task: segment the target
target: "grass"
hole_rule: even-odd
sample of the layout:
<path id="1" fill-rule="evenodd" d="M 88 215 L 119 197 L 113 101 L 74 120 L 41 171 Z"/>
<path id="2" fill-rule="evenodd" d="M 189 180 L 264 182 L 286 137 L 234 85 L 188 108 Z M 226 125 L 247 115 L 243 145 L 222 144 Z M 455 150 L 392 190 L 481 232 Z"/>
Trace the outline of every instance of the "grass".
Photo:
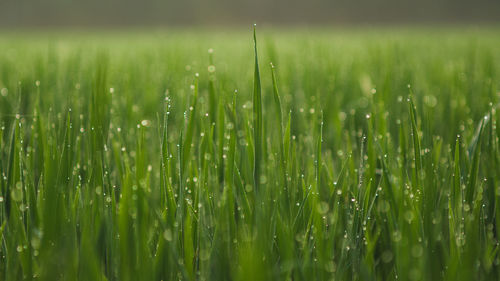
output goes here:
<path id="1" fill-rule="evenodd" d="M 429 280 L 496 280 L 500 278 L 500 166 L 498 105 L 500 101 L 500 41 L 497 28 L 454 30 L 450 28 L 437 30 L 309 31 L 262 31 L 252 44 L 251 32 L 177 32 L 138 34 L 17 35 L 8 34 L 0 38 L 0 280 Z"/>

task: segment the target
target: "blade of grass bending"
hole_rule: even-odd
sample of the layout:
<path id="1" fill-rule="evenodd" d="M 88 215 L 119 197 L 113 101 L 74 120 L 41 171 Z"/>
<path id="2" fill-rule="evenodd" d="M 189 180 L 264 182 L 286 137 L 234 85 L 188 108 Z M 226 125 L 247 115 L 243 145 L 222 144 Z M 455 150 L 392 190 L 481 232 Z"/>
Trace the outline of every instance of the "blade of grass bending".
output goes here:
<path id="1" fill-rule="evenodd" d="M 473 197 L 474 193 L 474 189 L 479 172 L 479 163 L 481 151 L 481 146 L 482 134 L 485 124 L 489 120 L 487 115 L 485 118 L 481 120 L 471 145 L 472 157 L 472 161 L 468 177 L 468 180 L 466 192 L 466 201 L 470 204 L 472 204 Z"/>
<path id="2" fill-rule="evenodd" d="M 13 179 L 13 170 L 16 166 L 14 163 L 14 158 L 16 154 L 15 148 L 16 128 L 17 123 L 15 121 L 12 125 L 10 140 L 10 146 L 8 155 L 7 160 L 7 166 L 6 171 L 7 177 L 3 176 L 6 183 L 6 187 L 3 191 L 5 198 L 4 197 L 5 203 L 5 210 L 6 218 L 10 218 L 11 194 L 11 189 L 14 185 Z"/>
<path id="3" fill-rule="evenodd" d="M 320 191 L 321 177 L 321 150 L 323 131 L 323 112 L 321 112 L 320 123 L 319 135 L 317 140 L 316 161 L 316 187 L 317 191 Z"/>
<path id="4" fill-rule="evenodd" d="M 284 155 L 287 160 L 289 159 L 290 148 L 291 130 L 291 110 L 289 113 L 286 129 L 285 127 L 284 138 Z"/>
<path id="5" fill-rule="evenodd" d="M 232 186 L 234 186 L 234 174 L 236 147 L 236 143 L 237 139 L 236 132 L 236 91 L 233 97 L 231 108 L 227 107 L 226 111 L 229 117 L 229 122 L 233 124 L 230 128 L 229 133 L 230 136 L 229 145 L 228 159 L 226 167 L 227 170 L 225 176 L 225 181 Z"/>
<path id="6" fill-rule="evenodd" d="M 460 137 L 458 136 L 456 140 L 454 156 L 454 169 L 453 182 L 452 197 L 452 201 L 453 205 L 452 206 L 457 212 L 459 207 L 462 200 L 461 178 L 460 163 Z M 461 212 L 458 214 L 460 218 L 461 216 Z"/>
<path id="7" fill-rule="evenodd" d="M 259 68 L 258 61 L 257 47 L 256 34 L 256 25 L 254 25 L 253 33 L 255 62 L 254 77 L 253 104 L 253 125 L 254 135 L 253 133 L 254 141 L 254 170 L 253 172 L 255 188 L 257 192 L 259 188 L 260 173 L 262 146 L 262 112 L 261 89 L 261 85 Z"/>
<path id="8" fill-rule="evenodd" d="M 280 154 L 282 165 L 283 165 L 285 160 L 284 157 L 284 152 L 283 131 L 283 122 L 282 113 L 281 102 L 278 90 L 276 78 L 276 72 L 275 67 L 272 62 L 270 65 L 271 67 L 272 78 L 273 88 L 275 111 L 277 119 L 278 124 L 278 128 L 279 136 L 278 134 L 280 145 Z"/>
<path id="9" fill-rule="evenodd" d="M 179 165 L 178 178 L 178 199 L 176 216 L 176 220 L 179 226 L 179 233 L 175 232 L 175 237 L 174 241 L 177 241 L 178 236 L 183 237 L 183 231 L 184 201 L 183 178 L 183 167 L 185 164 L 183 160 L 184 155 L 183 154 L 183 131 L 181 131 L 179 139 L 178 156 Z M 181 253 L 183 247 L 181 242 Z"/>
<path id="10" fill-rule="evenodd" d="M 411 124 L 411 129 L 413 142 L 415 162 L 415 167 L 416 175 L 415 173 L 416 188 L 418 189 L 422 189 L 421 184 L 422 161 L 421 156 L 420 141 L 418 133 L 418 130 L 416 118 L 415 106 L 413 102 L 412 96 L 410 94 L 409 101 L 410 112 Z"/>
<path id="11" fill-rule="evenodd" d="M 160 168 L 161 180 L 163 188 L 161 201 L 163 201 L 162 206 L 172 210 L 169 214 L 169 218 L 173 219 L 172 214 L 176 207 L 175 200 L 175 196 L 169 179 L 170 177 L 170 161 L 168 143 L 168 118 L 170 114 L 170 110 L 171 106 L 169 96 L 166 99 L 166 111 L 164 114 L 163 128 L 161 146 L 161 164 Z"/>
<path id="12" fill-rule="evenodd" d="M 189 108 L 189 116 L 183 147 L 183 164 L 182 168 L 185 169 L 188 161 L 187 161 L 190 156 L 190 154 L 191 146 L 194 132 L 194 128 L 196 121 L 193 119 L 195 119 L 197 103 L 198 95 L 198 73 L 196 73 L 194 83 L 194 93 L 193 100 L 190 107 Z"/>
<path id="13" fill-rule="evenodd" d="M 208 91 L 209 95 L 209 114 L 210 122 L 213 123 L 216 121 L 216 100 L 215 91 L 216 93 L 215 84 L 215 69 L 213 55 L 213 49 L 209 49 L 208 51 L 209 57 L 209 87 Z"/>
<path id="14" fill-rule="evenodd" d="M 286 167 L 285 148 L 283 132 L 283 122 L 281 102 L 278 90 L 275 67 L 272 62 L 270 65 L 271 67 L 272 78 L 274 99 L 275 113 L 277 118 L 279 146 L 280 162 L 280 167 L 282 182 L 284 188 L 284 192 L 287 200 L 286 200 L 285 204 L 288 205 L 290 201 L 289 196 L 287 180 L 286 171 Z M 286 208 L 289 212 L 289 206 L 286 206 Z"/>
<path id="15" fill-rule="evenodd" d="M 226 179 L 224 184 L 225 188 L 225 193 L 223 197 L 227 202 L 227 211 L 229 218 L 229 227 L 231 238 L 234 238 L 236 226 L 235 215 L 235 208 L 234 183 L 234 166 L 236 150 L 236 143 L 237 139 L 236 130 L 236 126 L 233 121 L 233 125 L 229 127 L 229 133 L 230 137 L 229 142 L 229 148 L 227 160 L 227 171 L 225 175 Z M 236 92 L 233 97 L 232 107 L 231 111 L 233 116 L 236 116 Z M 222 114 L 225 112 L 221 112 Z"/>
<path id="16" fill-rule="evenodd" d="M 450 198 L 448 202 L 449 228 L 450 242 L 449 244 L 451 257 L 451 267 L 455 268 L 460 257 L 457 242 L 457 218 L 462 218 L 462 210 L 461 206 L 462 198 L 462 192 L 460 180 L 460 137 L 458 136 L 456 140 L 454 155 L 454 167 L 453 182 L 453 186 Z"/>
<path id="17" fill-rule="evenodd" d="M 225 121 L 224 108 L 221 100 L 218 106 L 217 127 L 217 139 L 218 148 L 217 146 L 218 160 L 218 164 L 217 166 L 219 178 L 219 182 L 222 187 L 224 180 L 224 144 L 225 136 L 224 138 L 225 125 Z"/>

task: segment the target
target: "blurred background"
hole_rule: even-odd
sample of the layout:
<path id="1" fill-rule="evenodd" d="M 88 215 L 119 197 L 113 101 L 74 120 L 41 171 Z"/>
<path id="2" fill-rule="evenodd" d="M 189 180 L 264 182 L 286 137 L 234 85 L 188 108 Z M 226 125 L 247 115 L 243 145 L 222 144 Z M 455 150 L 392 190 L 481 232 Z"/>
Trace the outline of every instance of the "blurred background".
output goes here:
<path id="1" fill-rule="evenodd" d="M 500 19 L 500 0 L 306 0 L 177 0 L 27 0 L 0 0 L 0 29 L 48 27 L 127 27 L 162 26 L 239 25 L 246 26 L 254 22 L 276 25 L 337 25 L 413 23 L 423 24 L 433 23 L 497 23 Z"/>

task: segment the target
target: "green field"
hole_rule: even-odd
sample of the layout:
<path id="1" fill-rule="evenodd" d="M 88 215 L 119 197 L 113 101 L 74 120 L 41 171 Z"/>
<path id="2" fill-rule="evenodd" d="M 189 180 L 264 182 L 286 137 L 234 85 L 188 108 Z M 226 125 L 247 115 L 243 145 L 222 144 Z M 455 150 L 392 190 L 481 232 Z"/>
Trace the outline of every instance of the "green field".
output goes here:
<path id="1" fill-rule="evenodd" d="M 260 28 L 255 49 L 251 30 L 162 30 L 146 32 L 88 32 L 4 33 L 0 40 L 0 280 L 370 280 L 500 280 L 500 131 L 497 127 L 500 98 L 500 28 L 408 28 L 395 29 L 317 29 L 285 30 Z"/>

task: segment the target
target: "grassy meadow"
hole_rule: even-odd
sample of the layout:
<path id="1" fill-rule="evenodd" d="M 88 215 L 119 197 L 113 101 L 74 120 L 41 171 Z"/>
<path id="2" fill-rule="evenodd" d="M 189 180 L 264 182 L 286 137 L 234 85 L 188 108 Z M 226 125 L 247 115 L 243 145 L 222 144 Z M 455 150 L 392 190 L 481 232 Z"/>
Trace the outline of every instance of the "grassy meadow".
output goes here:
<path id="1" fill-rule="evenodd" d="M 498 28 L 447 28 L 300 30 L 258 29 L 255 46 L 252 30 L 160 30 L 153 32 L 89 32 L 5 33 L 0 38 L 0 280 L 370 280 L 500 280 L 500 131 L 497 127 L 500 98 L 500 32 Z"/>

